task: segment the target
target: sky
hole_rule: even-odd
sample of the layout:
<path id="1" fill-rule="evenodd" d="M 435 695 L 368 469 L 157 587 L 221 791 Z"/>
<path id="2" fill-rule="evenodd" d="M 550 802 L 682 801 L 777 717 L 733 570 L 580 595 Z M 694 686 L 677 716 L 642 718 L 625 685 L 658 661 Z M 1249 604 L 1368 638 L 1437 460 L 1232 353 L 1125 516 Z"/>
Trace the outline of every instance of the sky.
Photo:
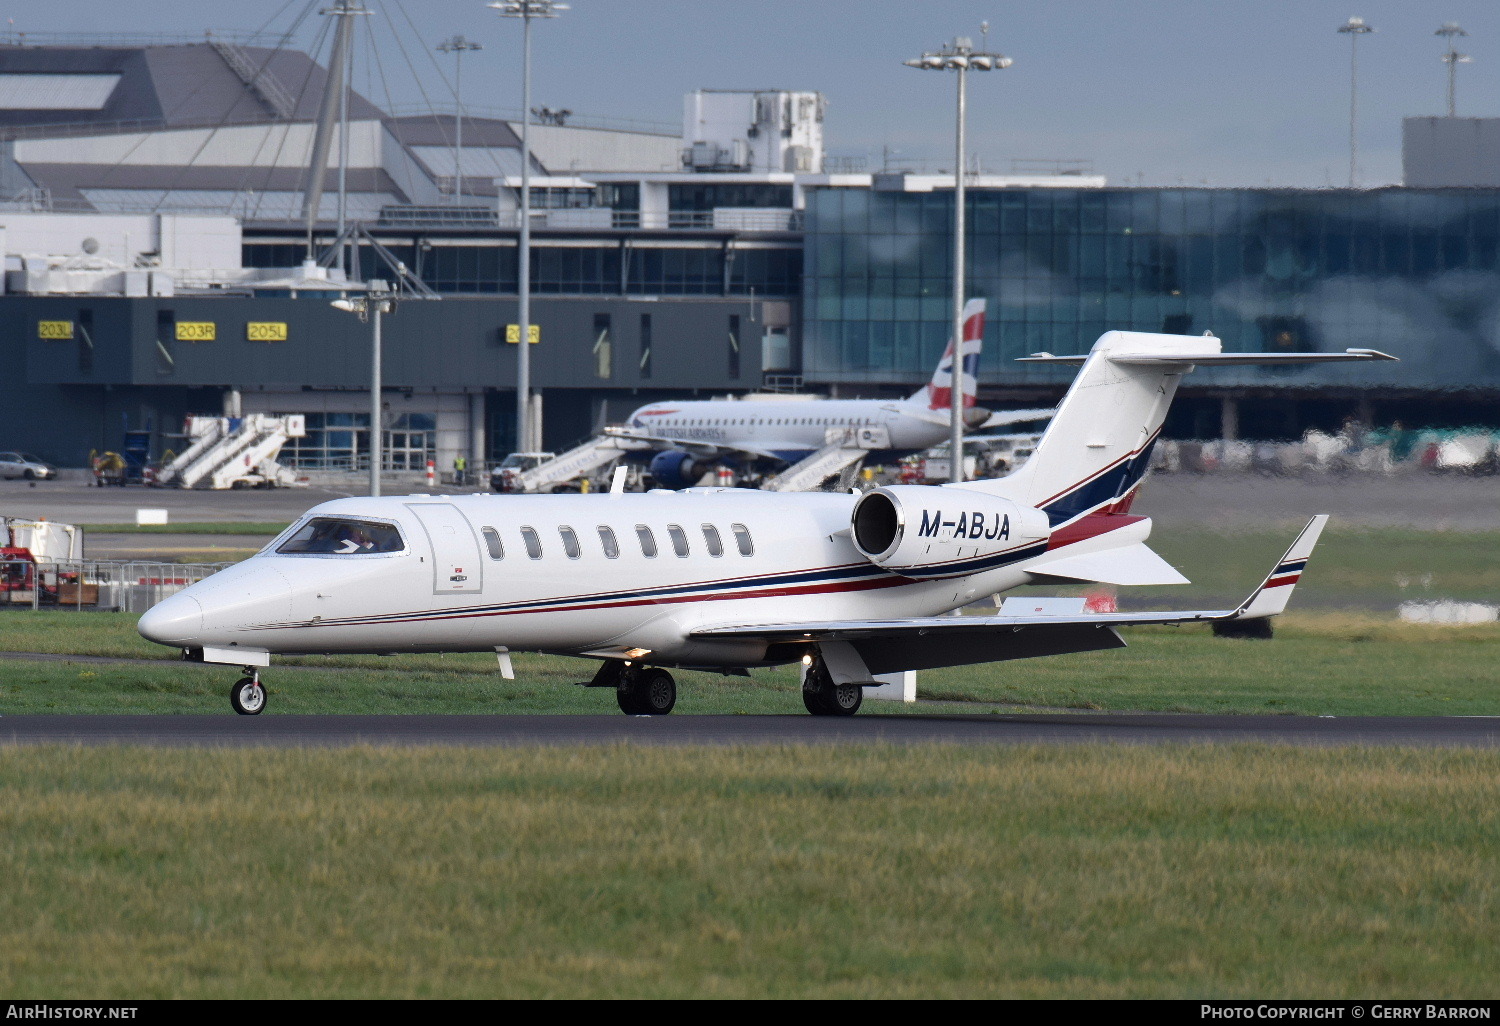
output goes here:
<path id="1" fill-rule="evenodd" d="M 533 106 L 569 109 L 579 116 L 680 126 L 683 95 L 698 88 L 817 90 L 828 99 L 825 146 L 836 157 L 944 168 L 953 166 L 955 74 L 907 69 L 901 62 L 964 34 L 981 43 L 980 24 L 989 21 L 988 48 L 1014 60 L 1007 70 L 969 75 L 969 149 L 984 170 L 1010 172 L 1014 160 L 1081 160 L 1116 184 L 1321 187 L 1348 185 L 1351 40 L 1336 29 L 1356 14 L 1377 30 L 1358 39 L 1358 184 L 1374 186 L 1400 183 L 1400 119 L 1446 112 L 1445 41 L 1433 33 L 1445 22 L 1458 22 L 1469 34 L 1457 47 L 1474 59 L 1458 68 L 1458 114 L 1500 117 L 1500 7 L 1491 0 L 867 0 L 570 0 L 572 8 L 554 20 L 533 23 L 532 48 Z M 377 103 L 421 104 L 426 94 L 451 104 L 454 58 L 432 50 L 457 32 L 485 47 L 463 58 L 463 99 L 467 106 L 520 109 L 520 23 L 500 17 L 480 0 L 366 0 L 378 12 L 369 18 L 354 85 Z M 287 31 L 307 0 L 241 0 L 230 6 L 190 0 L 72 0 L 51 8 L 0 0 L 11 31 L 39 34 L 58 32 L 200 33 L 207 29 Z M 292 42 L 310 50 L 321 21 L 316 2 Z"/>

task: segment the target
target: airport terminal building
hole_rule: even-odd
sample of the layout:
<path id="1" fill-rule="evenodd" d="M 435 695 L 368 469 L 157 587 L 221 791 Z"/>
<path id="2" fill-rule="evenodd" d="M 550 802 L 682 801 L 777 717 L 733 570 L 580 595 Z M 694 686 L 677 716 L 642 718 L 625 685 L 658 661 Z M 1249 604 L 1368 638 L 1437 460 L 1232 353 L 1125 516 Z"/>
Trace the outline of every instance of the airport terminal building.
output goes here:
<path id="1" fill-rule="evenodd" d="M 304 414 L 309 433 L 283 455 L 305 468 L 355 468 L 368 448 L 371 325 L 329 305 L 379 279 L 404 285 L 395 313 L 383 319 L 383 438 L 391 469 L 497 459 L 514 447 L 516 350 L 520 167 L 528 160 L 533 183 L 531 313 L 540 330 L 531 365 L 547 447 L 558 450 L 649 401 L 777 388 L 866 396 L 907 395 L 927 379 L 950 330 L 953 175 L 831 171 L 822 154 L 823 98 L 810 92 L 700 92 L 687 97 L 682 132 L 555 118 L 531 128 L 531 152 L 523 157 L 514 119 L 465 114 L 460 148 L 453 113 L 390 113 L 354 95 L 345 169 L 305 173 L 319 147 L 318 64 L 303 55 L 223 41 L 143 46 L 0 45 L 0 212 L 6 268 L 0 323 L 8 360 L 0 412 L 0 442 L 71 466 L 120 443 L 125 429 L 150 429 L 158 454 L 177 445 L 184 416 L 230 411 Z M 1071 373 L 1014 362 L 1031 352 L 1078 353 L 1108 329 L 1217 334 L 1229 351 L 1383 349 L 1403 362 L 1368 366 L 1220 370 L 1187 378 L 1167 431 L 1177 438 L 1287 438 L 1345 422 L 1500 426 L 1500 188 L 1485 187 L 1289 190 L 1113 188 L 1092 174 L 975 175 L 968 189 L 968 291 L 989 301 L 980 400 L 988 406 L 1029 406 L 1059 397 Z"/>

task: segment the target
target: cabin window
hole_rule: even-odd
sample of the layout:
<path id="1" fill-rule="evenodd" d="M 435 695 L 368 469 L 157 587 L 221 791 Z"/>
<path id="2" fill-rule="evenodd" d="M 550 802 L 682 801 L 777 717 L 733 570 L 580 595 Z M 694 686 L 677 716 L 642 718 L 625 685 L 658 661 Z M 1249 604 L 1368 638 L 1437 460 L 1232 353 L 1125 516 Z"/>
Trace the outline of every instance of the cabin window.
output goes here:
<path id="1" fill-rule="evenodd" d="M 748 528 L 742 524 L 733 524 L 731 526 L 739 551 L 742 556 L 748 557 L 754 555 L 754 545 Z"/>
<path id="2" fill-rule="evenodd" d="M 543 551 L 538 533 L 532 527 L 522 526 L 521 532 L 528 556 L 532 559 L 542 559 Z"/>
<path id="3" fill-rule="evenodd" d="M 712 557 L 721 557 L 723 553 L 723 547 L 721 539 L 716 527 L 710 524 L 703 524 L 701 527 L 707 550 Z"/>
<path id="4" fill-rule="evenodd" d="M 657 554 L 657 548 L 653 533 L 649 527 L 644 525 L 636 525 L 635 529 L 643 555 L 649 558 L 654 558 Z"/>
<path id="5" fill-rule="evenodd" d="M 619 557 L 619 548 L 615 534 L 609 526 L 600 525 L 597 529 L 603 551 L 606 558 L 614 559 Z"/>
<path id="6" fill-rule="evenodd" d="M 567 526 L 560 526 L 559 531 L 563 544 L 566 556 L 571 559 L 579 559 L 581 554 L 581 548 L 576 534 L 572 528 Z"/>
<path id="7" fill-rule="evenodd" d="M 503 544 L 497 531 L 492 527 L 483 527 L 482 534 L 490 557 L 495 560 L 500 560 L 504 558 Z"/>
<path id="8" fill-rule="evenodd" d="M 404 546 L 399 530 L 393 525 L 370 521 L 325 517 L 315 517 L 302 526 L 292 537 L 277 549 L 278 554 L 332 554 L 343 555 L 393 553 L 404 551 Z"/>
<path id="9" fill-rule="evenodd" d="M 686 558 L 689 554 L 688 539 L 683 529 L 677 524 L 668 525 L 668 533 L 676 556 Z"/>

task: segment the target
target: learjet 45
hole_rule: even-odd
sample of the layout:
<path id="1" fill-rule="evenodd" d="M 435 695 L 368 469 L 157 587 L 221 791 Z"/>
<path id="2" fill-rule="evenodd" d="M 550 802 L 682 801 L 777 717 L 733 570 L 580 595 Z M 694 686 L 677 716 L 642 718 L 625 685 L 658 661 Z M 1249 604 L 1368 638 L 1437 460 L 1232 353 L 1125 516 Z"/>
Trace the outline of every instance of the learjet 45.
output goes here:
<path id="1" fill-rule="evenodd" d="M 743 675 L 753 668 L 802 663 L 804 705 L 814 715 L 850 715 L 879 674 L 1123 647 L 1120 626 L 1254 621 L 1281 613 L 1328 517 L 1314 516 L 1259 586 L 1234 609 L 1157 612 L 951 615 L 969 603 L 1026 585 L 1095 582 L 1117 585 L 1186 584 L 1186 579 L 1147 546 L 1151 519 L 1130 512 L 1178 383 L 1197 366 L 1391 359 L 1370 349 L 1328 354 L 1226 354 L 1216 338 L 1110 331 L 1083 357 L 1033 356 L 1030 361 L 1083 365 L 1030 460 L 1008 477 L 937 486 L 896 485 L 859 493 L 773 493 L 742 489 L 694 488 L 676 492 L 344 498 L 313 507 L 259 553 L 168 598 L 141 617 L 140 634 L 197 660 L 245 667 L 230 702 L 242 714 L 259 713 L 267 701 L 259 673 L 272 656 L 321 653 L 494 652 L 503 675 L 512 676 L 510 652 L 531 651 L 597 659 L 592 685 L 613 689 L 622 712 L 668 714 L 676 703 L 675 667 Z"/>

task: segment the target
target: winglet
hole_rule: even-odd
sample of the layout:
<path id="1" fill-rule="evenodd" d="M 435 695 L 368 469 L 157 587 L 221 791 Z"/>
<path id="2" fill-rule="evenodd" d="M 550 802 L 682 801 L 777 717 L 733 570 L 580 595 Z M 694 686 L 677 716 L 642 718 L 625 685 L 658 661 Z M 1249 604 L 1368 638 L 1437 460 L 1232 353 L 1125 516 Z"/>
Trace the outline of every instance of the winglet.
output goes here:
<path id="1" fill-rule="evenodd" d="M 1322 531 L 1329 519 L 1328 515 L 1317 515 L 1312 518 L 1265 580 L 1227 619 L 1253 619 L 1269 617 L 1282 613 Z"/>

